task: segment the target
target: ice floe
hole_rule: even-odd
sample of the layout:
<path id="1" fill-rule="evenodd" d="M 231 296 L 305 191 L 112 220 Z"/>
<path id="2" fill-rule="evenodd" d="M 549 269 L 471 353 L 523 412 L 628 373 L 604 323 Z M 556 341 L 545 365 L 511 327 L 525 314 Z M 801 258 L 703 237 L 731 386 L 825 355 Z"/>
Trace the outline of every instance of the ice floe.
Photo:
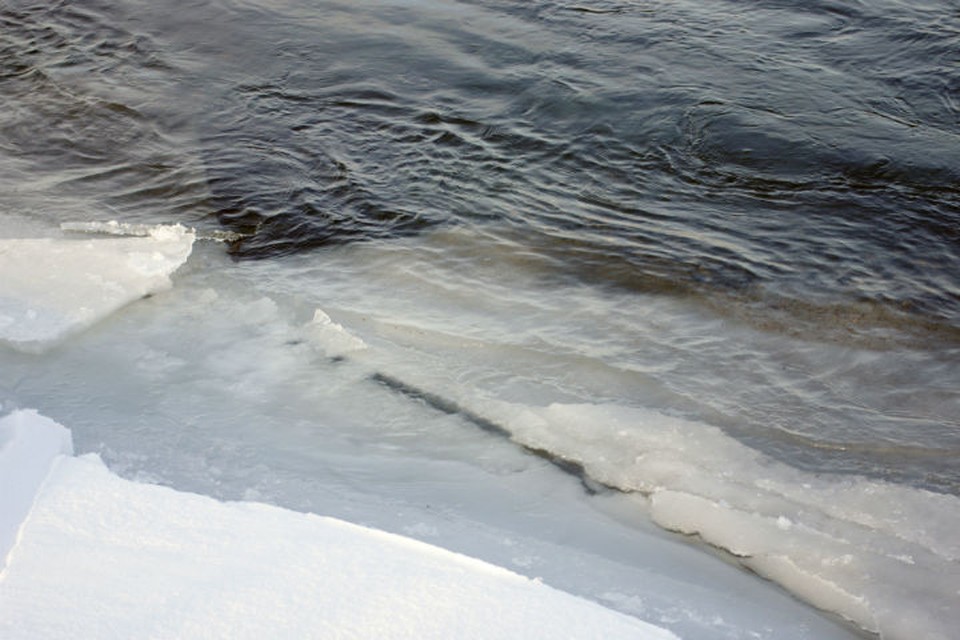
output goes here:
<path id="1" fill-rule="evenodd" d="M 180 225 L 156 225 L 116 238 L 82 237 L 0 238 L 0 341 L 21 350 L 42 351 L 69 335 L 85 329 L 128 303 L 171 287 L 170 276 L 189 258 L 196 233 Z"/>

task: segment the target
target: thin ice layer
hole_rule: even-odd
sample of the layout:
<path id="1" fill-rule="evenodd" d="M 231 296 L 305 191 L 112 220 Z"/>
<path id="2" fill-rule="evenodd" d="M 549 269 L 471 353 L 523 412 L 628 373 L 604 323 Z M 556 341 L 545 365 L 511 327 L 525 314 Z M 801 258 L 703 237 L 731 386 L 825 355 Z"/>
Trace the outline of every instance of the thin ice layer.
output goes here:
<path id="1" fill-rule="evenodd" d="M 955 531 L 960 530 L 960 498 L 856 477 L 844 479 L 814 476 L 771 460 L 728 437 L 717 428 L 645 410 L 620 406 L 555 404 L 543 408 L 489 402 L 485 411 L 509 429 L 517 441 L 583 465 L 591 477 L 621 489 L 649 494 L 653 518 L 665 528 L 702 537 L 706 541 L 741 558 L 744 564 L 817 606 L 839 614 L 889 640 L 931 639 L 948 640 L 960 626 L 960 547 Z"/>
<path id="2" fill-rule="evenodd" d="M 142 237 L 92 238 L 30 238 L 0 239 L 0 341 L 20 349 L 34 351 L 42 350 L 67 336 L 90 326 L 125 305 L 146 295 L 171 287 L 170 275 L 186 261 L 191 252 L 195 233 L 180 225 L 150 227 Z"/>
<path id="3" fill-rule="evenodd" d="M 255 503 L 225 503 L 194 494 L 123 480 L 109 472 L 95 455 L 59 458 L 39 493 L 0 584 L 0 636 L 7 639 L 139 637 L 240 638 L 289 637 L 390 638 L 626 638 L 666 640 L 676 637 L 670 632 L 559 591 L 506 570 L 417 541 L 336 520 Z"/>

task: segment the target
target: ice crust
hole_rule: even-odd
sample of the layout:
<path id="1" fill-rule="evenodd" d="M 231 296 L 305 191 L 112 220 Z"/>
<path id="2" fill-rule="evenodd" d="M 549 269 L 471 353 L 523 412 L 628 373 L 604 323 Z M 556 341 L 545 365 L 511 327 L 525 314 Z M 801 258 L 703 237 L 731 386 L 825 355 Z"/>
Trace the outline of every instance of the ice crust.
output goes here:
<path id="1" fill-rule="evenodd" d="M 30 490 L 35 483 L 16 483 L 18 498 L 30 497 L 33 504 L 0 582 L 0 637 L 10 640 L 41 638 L 256 638 L 273 637 L 402 638 L 598 638 L 676 639 L 671 632 L 551 588 L 498 567 L 407 538 L 337 520 L 256 503 L 226 503 L 195 494 L 124 480 L 110 473 L 96 455 L 52 457 L 51 452 L 69 452 L 69 432 L 34 412 L 22 411 L 0 420 L 0 478 L 46 477 L 41 488 Z M 0 523 L 21 523 L 23 509 L 4 500 Z M 23 451 L 41 451 L 41 455 L 23 456 Z"/>
<path id="2" fill-rule="evenodd" d="M 4 238 L 0 242 L 0 341 L 20 350 L 37 352 L 48 348 L 69 335 L 89 327 L 128 303 L 171 287 L 170 277 L 189 257 L 195 237 L 194 232 L 180 225 L 161 225 L 139 228 L 135 232 L 122 233 L 121 225 L 98 223 L 95 230 L 115 228 L 115 234 L 129 237 L 103 238 L 82 237 Z"/>

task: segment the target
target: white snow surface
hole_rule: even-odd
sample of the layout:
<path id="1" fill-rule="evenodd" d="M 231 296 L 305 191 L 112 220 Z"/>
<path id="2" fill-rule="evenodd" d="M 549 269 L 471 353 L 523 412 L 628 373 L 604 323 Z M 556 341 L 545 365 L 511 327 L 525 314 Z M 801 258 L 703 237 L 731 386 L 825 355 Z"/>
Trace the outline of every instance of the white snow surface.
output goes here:
<path id="1" fill-rule="evenodd" d="M 111 473 L 93 453 L 78 458 L 61 455 L 69 448 L 69 432 L 34 411 L 18 411 L 0 420 L 0 471 L 5 497 L 0 515 L 5 530 L 20 523 L 18 541 L 0 578 L 0 636 L 8 640 L 44 638 L 255 638 L 278 637 L 462 639 L 467 638 L 626 638 L 665 640 L 677 638 L 670 632 L 484 562 L 403 537 L 333 519 L 251 502 L 224 503 L 207 497 L 125 480 Z M 33 501 L 25 520 L 22 504 Z M 35 480 L 46 475 L 41 488 Z"/>
<path id="2" fill-rule="evenodd" d="M 170 275 L 186 261 L 190 254 L 195 237 L 194 232 L 180 225 L 157 225 L 128 232 L 129 237 L 86 237 L 0 238 L 0 341 L 22 350 L 41 351 L 101 320 L 121 307 L 142 297 L 171 287 Z M 103 227 L 116 236 L 124 233 L 122 225 L 104 223 Z M 103 231 L 100 226 L 83 231 Z"/>

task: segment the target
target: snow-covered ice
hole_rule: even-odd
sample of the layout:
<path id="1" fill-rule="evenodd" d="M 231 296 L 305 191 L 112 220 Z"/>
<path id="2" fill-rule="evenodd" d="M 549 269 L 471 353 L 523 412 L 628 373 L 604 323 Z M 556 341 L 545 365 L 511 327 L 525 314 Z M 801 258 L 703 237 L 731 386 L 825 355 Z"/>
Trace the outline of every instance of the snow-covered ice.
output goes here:
<path id="1" fill-rule="evenodd" d="M 207 497 L 124 480 L 110 473 L 95 454 L 75 458 L 61 454 L 69 446 L 65 430 L 35 412 L 19 411 L 0 420 L 0 477 L 7 495 L 0 517 L 6 528 L 19 524 L 19 537 L 0 580 L 0 636 L 8 640 L 44 638 L 262 638 L 266 637 L 389 638 L 599 638 L 675 639 L 671 632 L 559 591 L 496 566 L 414 540 L 330 518 L 298 513 L 259 503 L 223 503 Z M 21 504 L 32 499 L 32 507 L 22 523 Z M 50 469 L 40 488 L 31 481 Z M 22 451 L 35 451 L 28 462 Z"/>

